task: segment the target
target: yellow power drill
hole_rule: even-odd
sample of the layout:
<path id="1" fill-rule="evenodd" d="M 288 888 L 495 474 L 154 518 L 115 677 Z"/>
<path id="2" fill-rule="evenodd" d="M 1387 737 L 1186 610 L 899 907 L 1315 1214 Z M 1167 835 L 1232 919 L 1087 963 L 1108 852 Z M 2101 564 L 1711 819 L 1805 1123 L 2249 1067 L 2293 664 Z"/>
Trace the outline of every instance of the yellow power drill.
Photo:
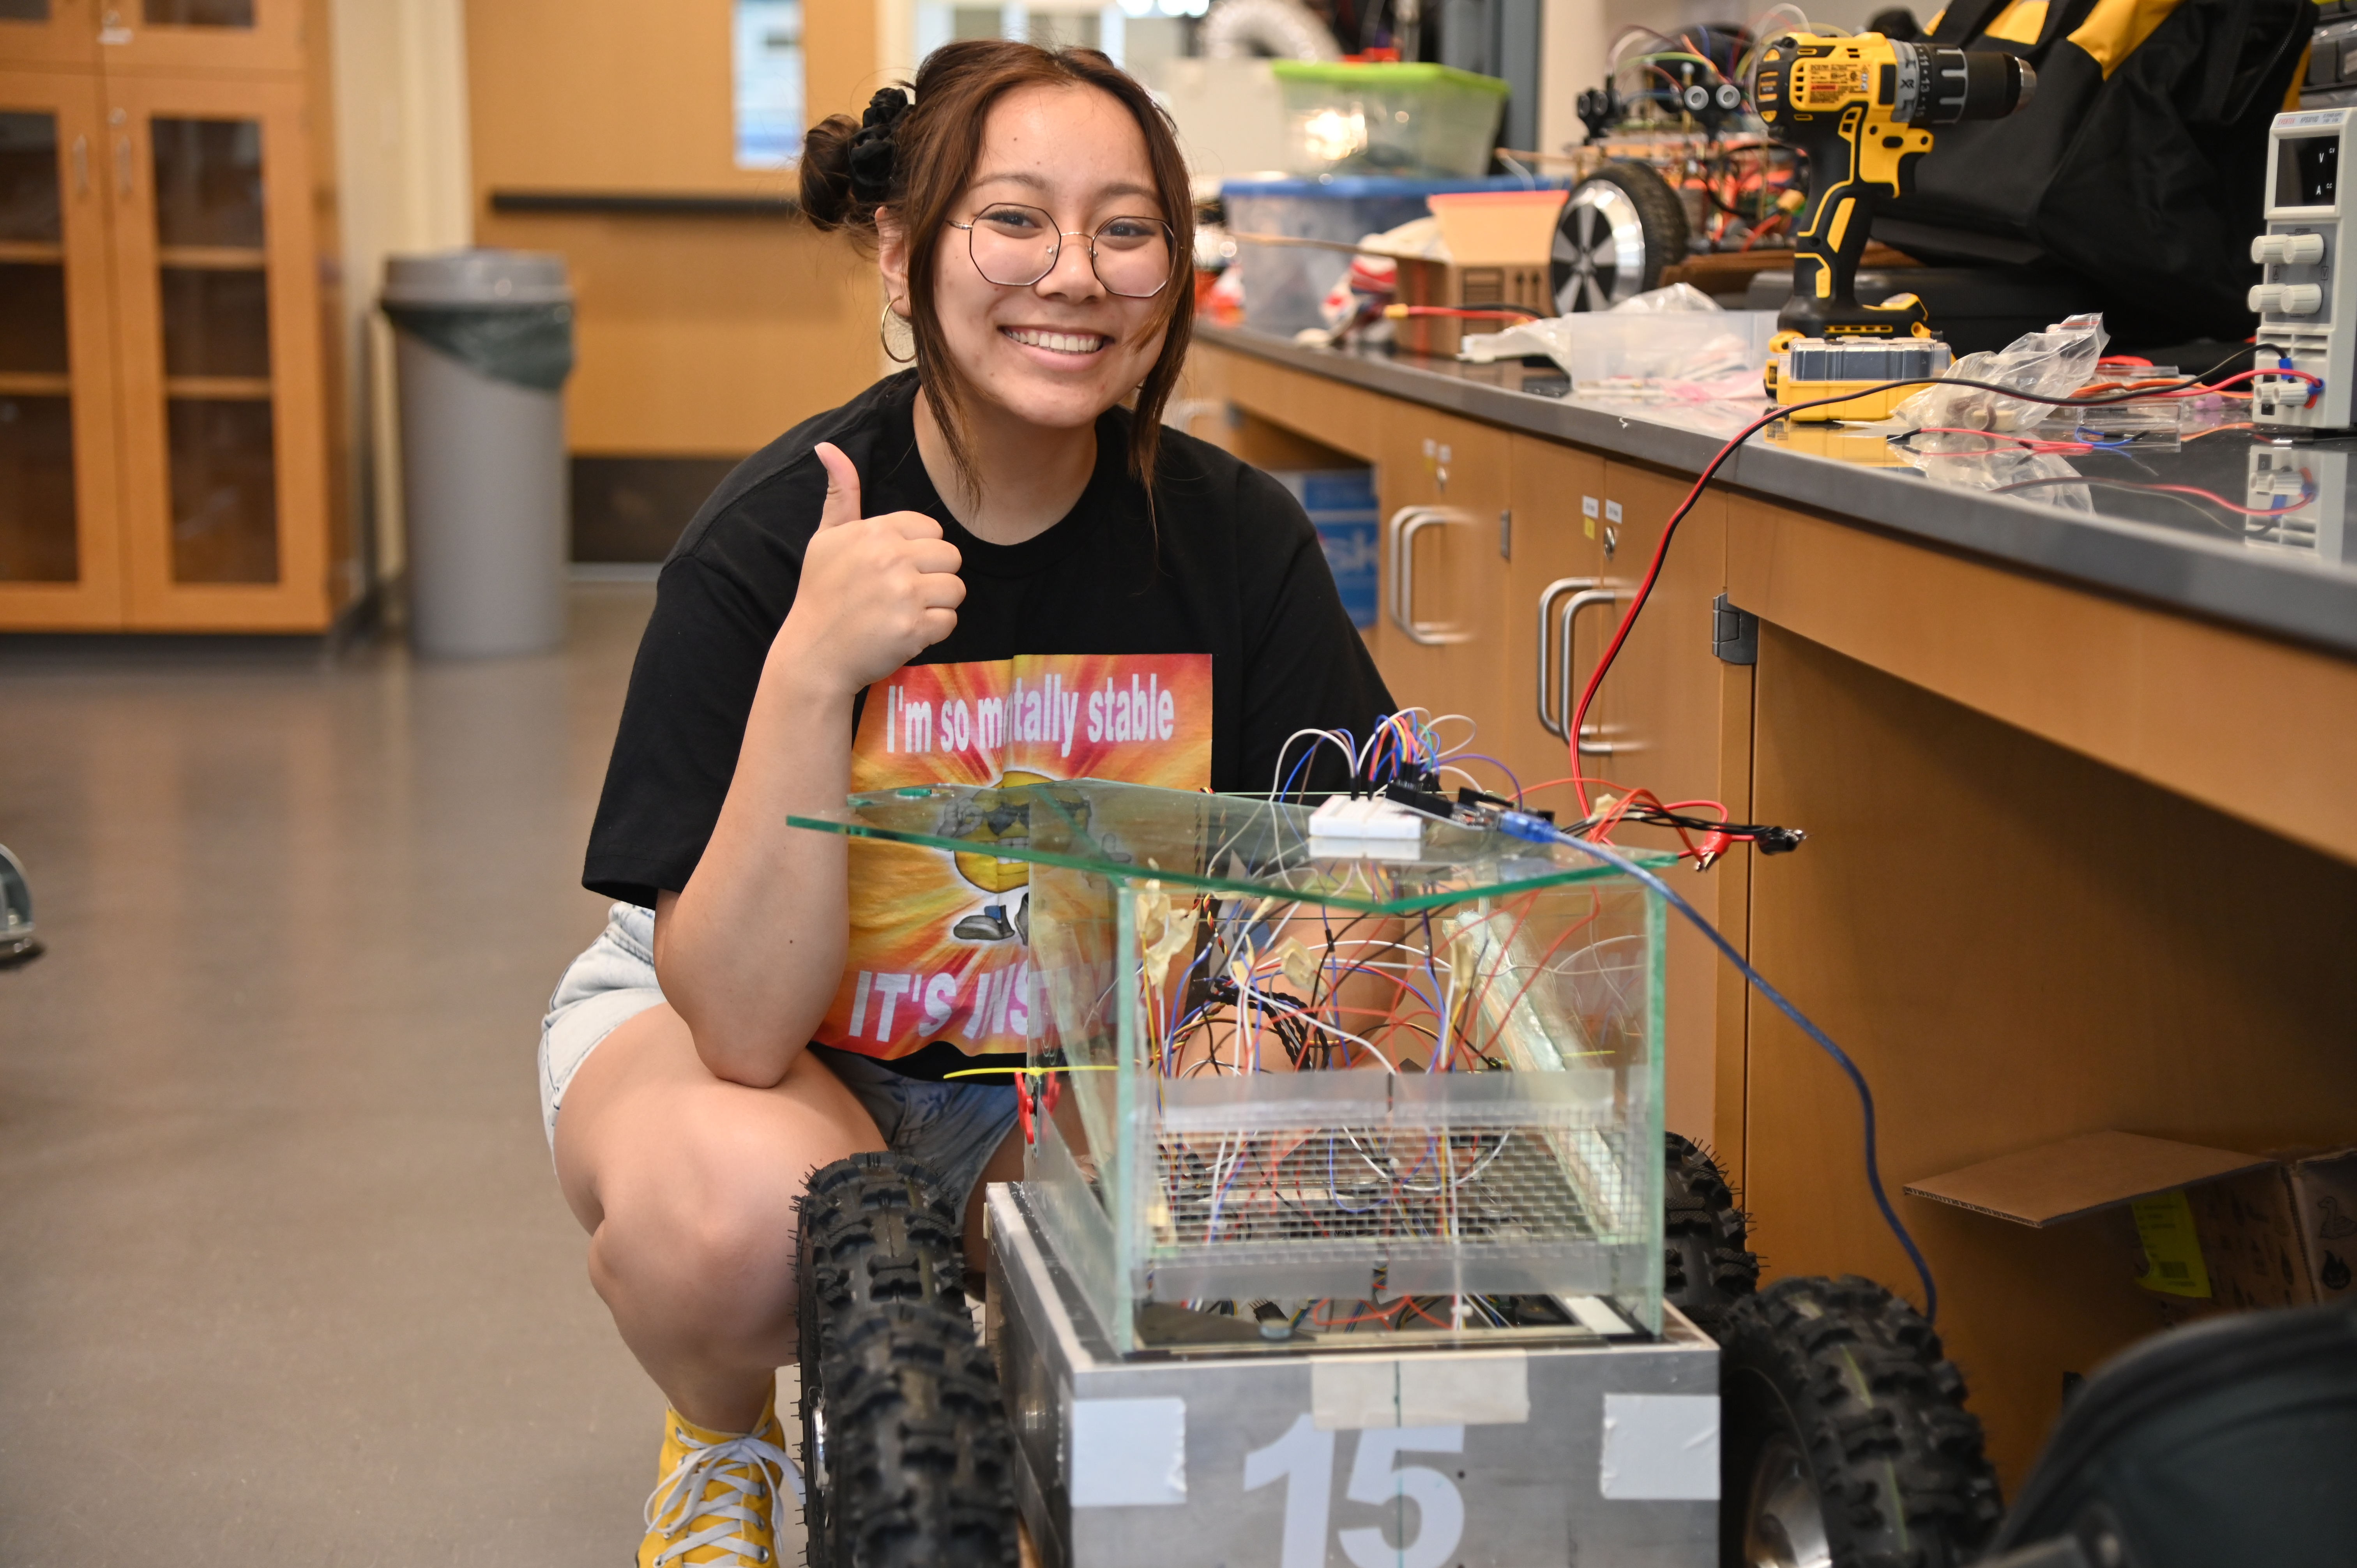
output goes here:
<path id="1" fill-rule="evenodd" d="M 1794 287 L 1778 319 L 1778 330 L 1813 338 L 1930 336 L 1925 308 L 1915 296 L 1904 294 L 1878 306 L 1863 306 L 1855 297 L 1856 274 L 1879 202 L 1904 195 L 1912 186 L 1914 163 L 1933 146 L 1929 126 L 2003 117 L 2029 103 L 2036 82 L 2033 69 L 2011 54 L 1898 41 L 1870 32 L 1848 38 L 1790 34 L 1772 39 L 1763 52 L 1754 88 L 1754 106 L 1774 138 L 1806 152 L 1811 190 L 1795 231 Z"/>

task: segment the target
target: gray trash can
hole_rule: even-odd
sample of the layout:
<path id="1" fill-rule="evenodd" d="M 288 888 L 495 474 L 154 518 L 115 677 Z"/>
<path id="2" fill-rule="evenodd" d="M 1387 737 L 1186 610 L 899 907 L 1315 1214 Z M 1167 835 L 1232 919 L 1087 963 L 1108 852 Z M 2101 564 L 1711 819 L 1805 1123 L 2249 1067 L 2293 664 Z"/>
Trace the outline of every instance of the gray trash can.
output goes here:
<path id="1" fill-rule="evenodd" d="M 573 365 L 572 297 L 561 255 L 476 249 L 387 258 L 382 306 L 395 328 L 412 645 L 423 654 L 468 657 L 542 652 L 562 644 L 565 626 L 565 581 L 568 545 L 567 477 L 562 387 Z"/>

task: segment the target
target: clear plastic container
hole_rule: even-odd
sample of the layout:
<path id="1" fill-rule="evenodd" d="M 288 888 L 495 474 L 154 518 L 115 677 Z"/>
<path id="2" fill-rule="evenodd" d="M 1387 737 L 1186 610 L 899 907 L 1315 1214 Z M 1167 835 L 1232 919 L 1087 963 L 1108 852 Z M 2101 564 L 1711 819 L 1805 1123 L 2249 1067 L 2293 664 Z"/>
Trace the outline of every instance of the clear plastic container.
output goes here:
<path id="1" fill-rule="evenodd" d="M 1222 194 L 1243 280 L 1247 326 L 1286 335 L 1326 326 L 1319 303 L 1349 270 L 1352 258 L 1349 248 L 1362 239 L 1430 214 L 1426 199 L 1434 194 L 1526 188 L 1526 182 L 1512 178 L 1437 180 L 1337 177 L 1324 179 L 1231 180 L 1222 185 Z M 1271 243 L 1254 235 L 1325 242 L 1325 246 Z"/>
<path id="2" fill-rule="evenodd" d="M 1409 177 L 1479 176 L 1486 173 L 1510 91 L 1508 82 L 1449 67 L 1425 63 L 1340 63 L 1276 60 L 1270 67 L 1281 89 L 1287 124 L 1287 168 L 1291 173 Z"/>
<path id="3" fill-rule="evenodd" d="M 1765 370 L 1777 312 L 1716 310 L 1661 313 L 1578 312 L 1566 318 L 1569 328 L 1568 353 L 1558 361 L 1572 379 L 1575 394 L 1606 392 L 1614 385 L 1701 379 L 1723 373 L 1731 338 L 1741 340 L 1741 362 L 1755 370 Z"/>
<path id="4" fill-rule="evenodd" d="M 1308 808 L 1078 779 L 1006 789 L 942 785 L 855 797 L 845 811 L 795 824 L 958 853 L 985 835 L 993 856 L 1028 863 L 1027 1192 L 1060 1259 L 1116 1350 L 1182 1352 L 1202 1314 L 1261 1319 L 1271 1348 L 1298 1351 L 1342 1337 L 1363 1348 L 1370 1323 L 1404 1340 L 1506 1343 L 1609 1316 L 1652 1334 L 1662 1325 L 1663 907 L 1632 879 L 1572 849 L 1435 820 L 1389 851 L 1313 837 Z"/>

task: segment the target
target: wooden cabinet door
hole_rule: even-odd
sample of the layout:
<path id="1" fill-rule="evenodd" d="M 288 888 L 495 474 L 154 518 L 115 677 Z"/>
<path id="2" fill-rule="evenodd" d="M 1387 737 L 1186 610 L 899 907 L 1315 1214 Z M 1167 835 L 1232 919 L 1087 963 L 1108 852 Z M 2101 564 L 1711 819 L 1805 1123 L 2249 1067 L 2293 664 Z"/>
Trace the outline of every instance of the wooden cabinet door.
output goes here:
<path id="1" fill-rule="evenodd" d="M 90 65 L 97 59 L 100 0 L 0 0 L 0 59 L 14 65 Z"/>
<path id="2" fill-rule="evenodd" d="M 1604 579 L 1598 526 L 1607 464 L 1594 452 L 1519 435 L 1512 439 L 1510 549 L 1502 616 L 1508 710 L 1496 742 L 1499 756 L 1514 773 L 1531 806 L 1554 809 L 1564 822 L 1577 816 L 1566 725 L 1578 679 L 1595 665 L 1615 608 Z"/>
<path id="3" fill-rule="evenodd" d="M 73 0 L 77 5 L 98 8 L 97 45 L 108 69 L 127 68 L 142 70 L 297 70 L 303 64 L 306 22 L 304 0 Z"/>
<path id="4" fill-rule="evenodd" d="M 1376 480 L 1383 521 L 1383 617 L 1370 645 L 1397 704 L 1471 721 L 1441 726 L 1445 747 L 1472 740 L 1471 750 L 1483 753 L 1512 727 L 1512 703 L 1505 689 L 1506 562 L 1501 548 L 1510 490 L 1510 438 L 1501 431 L 1385 399 Z M 1485 789 L 1499 789 L 1506 781 L 1498 767 L 1466 764 Z M 1451 774 L 1445 781 L 1451 789 L 1467 781 Z"/>
<path id="5" fill-rule="evenodd" d="M 95 75 L 60 71 L 0 71 L 0 626 L 11 629 L 91 629 L 120 627 L 124 615 L 123 551 L 118 515 L 114 371 L 99 91 Z"/>
<path id="6" fill-rule="evenodd" d="M 302 90 L 289 82 L 111 78 L 105 177 L 113 196 L 130 625 L 145 629 L 320 630 L 332 617 L 319 302 Z"/>
<path id="7" fill-rule="evenodd" d="M 1589 772 L 1613 781 L 1617 792 L 1648 788 L 1663 802 L 1717 801 L 1736 820 L 1746 820 L 1749 807 L 1749 668 L 1723 662 L 1712 651 L 1712 605 L 1726 583 L 1726 504 L 1722 492 L 1707 490 L 1679 525 L 1650 597 L 1606 677 L 1588 719 L 1601 729 Z M 1666 1033 L 1667 1102 L 1671 1130 L 1716 1142 L 1729 1155 L 1739 1137 L 1742 984 L 1701 933 L 1674 915 L 1669 922 Z M 1670 516 L 1691 488 L 1693 479 L 1617 461 L 1606 465 L 1600 540 L 1606 550 L 1601 575 L 1620 596 L 1609 619 L 1616 626 L 1642 581 Z M 1674 886 L 1741 948 L 1747 852 L 1737 852 L 1700 876 L 1685 862 L 1674 873 Z M 1678 849 L 1677 837 L 1662 829 L 1622 828 L 1615 841 L 1650 848 Z M 1582 661 L 1577 675 L 1583 682 L 1594 665 Z"/>

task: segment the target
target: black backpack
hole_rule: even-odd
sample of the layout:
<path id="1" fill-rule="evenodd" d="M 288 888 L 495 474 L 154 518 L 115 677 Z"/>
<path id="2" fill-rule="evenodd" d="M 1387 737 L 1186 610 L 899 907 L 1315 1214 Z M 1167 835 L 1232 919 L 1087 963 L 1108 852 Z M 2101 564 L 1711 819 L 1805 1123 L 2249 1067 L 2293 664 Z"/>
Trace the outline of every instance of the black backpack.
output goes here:
<path id="1" fill-rule="evenodd" d="M 1930 35 L 1936 44 L 2010 52 L 2029 60 L 2039 74 L 2032 103 L 2008 118 L 1942 126 L 1918 168 L 1915 192 L 1885 209 L 1875 235 L 1926 261 L 2059 263 L 2090 288 L 2089 308 L 2104 308 L 2115 335 L 2164 343 L 2203 336 L 2239 340 L 2255 329 L 2244 296 L 2260 274 L 2249 256 L 2250 239 L 2261 229 L 2269 124 L 2287 103 L 2317 12 L 2306 0 L 1954 0 Z"/>

